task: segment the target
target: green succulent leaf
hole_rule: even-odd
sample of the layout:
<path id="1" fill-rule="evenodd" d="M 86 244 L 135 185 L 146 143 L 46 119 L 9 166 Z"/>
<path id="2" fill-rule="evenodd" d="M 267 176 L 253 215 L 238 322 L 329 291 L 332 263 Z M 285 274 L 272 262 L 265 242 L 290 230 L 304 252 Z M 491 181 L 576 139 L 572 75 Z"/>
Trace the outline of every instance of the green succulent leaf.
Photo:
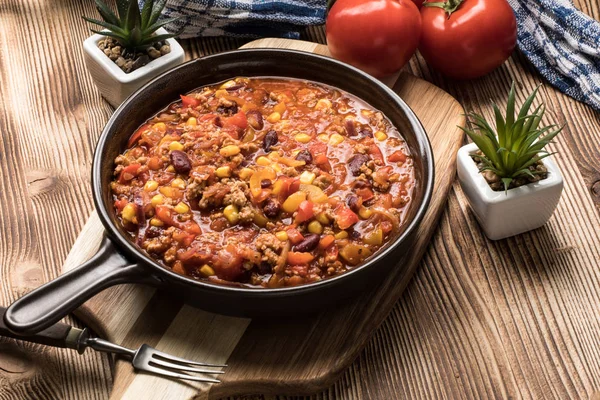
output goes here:
<path id="1" fill-rule="evenodd" d="M 107 22 L 97 20 L 92 18 L 82 17 L 85 20 L 90 23 L 92 23 L 103 27 L 117 34 L 121 35 L 125 35 L 127 33 L 118 26 Z"/>
<path id="2" fill-rule="evenodd" d="M 178 35 L 181 31 L 162 35 L 155 35 L 156 30 L 179 19 L 180 18 L 171 18 L 158 22 L 162 12 L 166 4 L 166 0 L 147 0 L 141 10 L 140 10 L 137 0 L 116 0 L 117 14 L 101 0 L 95 0 L 97 9 L 103 21 L 90 18 L 82 17 L 88 22 L 103 27 L 109 31 L 101 31 L 90 29 L 95 33 L 114 38 L 129 51 L 136 51 L 143 50 L 155 42 L 174 37 Z"/>
<path id="3" fill-rule="evenodd" d="M 145 30 L 149 26 L 149 22 L 153 7 L 154 1 L 155 0 L 146 0 L 142 9 L 141 14 L 141 19 L 142 29 Z"/>
<path id="4" fill-rule="evenodd" d="M 95 0 L 96 7 L 101 16 L 103 20 L 111 24 L 116 25 L 120 25 L 120 20 L 106 4 L 100 0 Z"/>
<path id="5" fill-rule="evenodd" d="M 545 107 L 543 103 L 533 108 L 539 86 L 528 96 L 517 112 L 515 106 L 516 98 L 515 85 L 513 81 L 510 89 L 504 115 L 498 106 L 492 103 L 494 113 L 495 127 L 491 126 L 483 117 L 475 113 L 467 114 L 469 129 L 462 129 L 477 146 L 483 155 L 476 155 L 484 165 L 480 167 L 480 171 L 491 171 L 500 178 L 507 192 L 514 179 L 520 177 L 533 177 L 541 172 L 528 169 L 538 162 L 554 153 L 550 153 L 544 149 L 562 130 L 564 126 L 551 125 L 541 128 L 539 127 L 545 112 Z"/>

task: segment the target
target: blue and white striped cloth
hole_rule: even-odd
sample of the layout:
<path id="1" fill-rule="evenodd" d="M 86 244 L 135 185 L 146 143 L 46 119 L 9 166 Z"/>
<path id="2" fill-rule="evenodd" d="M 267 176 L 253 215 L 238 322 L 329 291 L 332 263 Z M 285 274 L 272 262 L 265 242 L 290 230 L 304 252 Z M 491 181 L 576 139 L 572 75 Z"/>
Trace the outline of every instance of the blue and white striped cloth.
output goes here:
<path id="1" fill-rule="evenodd" d="M 180 17 L 181 19 L 166 26 L 166 30 L 173 31 L 183 30 L 179 37 L 184 38 L 203 36 L 224 36 L 244 38 L 271 37 L 298 38 L 300 30 L 309 25 L 325 24 L 326 0 L 168 0 L 163 12 L 166 17 Z"/>
<path id="2" fill-rule="evenodd" d="M 518 27 L 518 47 L 545 78 L 562 92 L 600 111 L 600 23 L 576 9 L 569 0 L 508 0 L 516 15 Z"/>
<path id="3" fill-rule="evenodd" d="M 580 12 L 567 0 L 508 0 L 515 12 L 518 25 L 518 46 L 524 54 L 550 83 L 566 94 L 600 111 L 600 23 Z M 223 36 L 249 38 L 270 36 L 275 37 L 298 38 L 300 30 L 309 25 L 316 25 L 325 23 L 326 0 L 167 0 L 164 12 L 166 17 L 182 17 L 179 21 L 165 26 L 170 32 L 182 29 L 181 38 L 204 36 Z"/>

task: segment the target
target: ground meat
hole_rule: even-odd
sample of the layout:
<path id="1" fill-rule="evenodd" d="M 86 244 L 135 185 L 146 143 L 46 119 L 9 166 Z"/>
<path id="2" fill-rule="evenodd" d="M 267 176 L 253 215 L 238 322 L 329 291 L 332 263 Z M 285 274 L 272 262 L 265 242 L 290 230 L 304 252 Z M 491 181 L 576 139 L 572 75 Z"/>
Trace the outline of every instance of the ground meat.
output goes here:
<path id="1" fill-rule="evenodd" d="M 240 208 L 244 206 L 249 202 L 246 196 L 246 192 L 248 192 L 248 187 L 246 183 L 242 181 L 228 181 L 227 184 L 229 185 L 230 191 L 223 199 L 223 205 L 234 205 L 240 207 Z"/>
<path id="2" fill-rule="evenodd" d="M 211 208 L 218 207 L 222 206 L 225 196 L 229 193 L 231 189 L 227 184 L 221 183 L 216 183 L 212 185 L 207 187 L 202 193 L 202 198 L 199 202 L 199 207 L 205 209 L 211 207 Z"/>
<path id="3" fill-rule="evenodd" d="M 256 239 L 255 244 L 258 251 L 263 253 L 262 260 L 272 265 L 276 265 L 278 261 L 280 253 L 283 247 L 283 243 L 273 234 L 269 233 L 259 235 Z"/>
<path id="4" fill-rule="evenodd" d="M 163 236 L 151 239 L 144 242 L 145 243 L 144 248 L 148 253 L 152 253 L 159 254 L 165 252 L 171 246 L 172 240 L 170 236 Z"/>
<path id="5" fill-rule="evenodd" d="M 256 212 L 255 211 L 252 207 L 248 206 L 243 206 L 239 212 L 240 223 L 247 223 L 253 221 Z"/>

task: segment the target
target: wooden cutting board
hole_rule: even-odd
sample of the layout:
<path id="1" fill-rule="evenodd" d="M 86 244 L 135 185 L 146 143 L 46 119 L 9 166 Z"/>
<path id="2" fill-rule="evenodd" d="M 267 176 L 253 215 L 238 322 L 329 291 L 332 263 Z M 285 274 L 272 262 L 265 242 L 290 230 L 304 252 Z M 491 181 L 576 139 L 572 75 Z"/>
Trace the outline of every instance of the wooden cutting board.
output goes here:
<path id="1" fill-rule="evenodd" d="M 436 169 L 434 194 L 428 211 L 421 225 L 413 249 L 401 263 L 404 267 L 393 270 L 387 279 L 375 288 L 344 305 L 316 315 L 270 321 L 235 318 L 213 314 L 185 305 L 180 301 L 150 287 L 127 285 L 111 288 L 97 295 L 76 311 L 77 315 L 101 336 L 119 344 L 133 348 L 145 343 L 172 354 L 192 359 L 229 365 L 220 384 L 213 385 L 179 382 L 135 373 L 130 365 L 121 361 L 116 362 L 113 399 L 142 399 L 218 398 L 236 394 L 310 394 L 330 386 L 359 354 L 376 328 L 380 325 L 401 295 L 419 264 L 443 210 L 450 187 L 455 177 L 456 153 L 463 140 L 463 135 L 456 125 L 464 125 L 463 109 L 455 99 L 434 85 L 408 74 L 401 74 L 386 81 L 412 108 L 423 124 L 432 143 Z M 100 243 L 104 228 L 94 212 L 79 236 L 64 265 L 63 271 L 68 271 L 93 256 Z M 245 48 L 272 47 L 289 48 L 328 55 L 327 47 L 319 44 L 285 39 L 262 39 L 246 44 Z"/>

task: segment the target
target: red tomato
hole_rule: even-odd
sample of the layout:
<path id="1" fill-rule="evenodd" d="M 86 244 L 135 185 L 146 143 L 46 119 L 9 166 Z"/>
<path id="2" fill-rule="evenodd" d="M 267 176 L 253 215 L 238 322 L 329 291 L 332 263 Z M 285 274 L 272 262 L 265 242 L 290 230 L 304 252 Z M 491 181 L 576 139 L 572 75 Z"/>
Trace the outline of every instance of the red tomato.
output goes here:
<path id="1" fill-rule="evenodd" d="M 340 229 L 346 229 L 350 227 L 359 221 L 359 219 L 357 215 L 347 207 L 343 206 L 336 211 L 335 217 L 337 224 Z"/>
<path id="2" fill-rule="evenodd" d="M 183 107 L 189 107 L 194 108 L 200 105 L 200 100 L 197 99 L 193 97 L 184 95 L 180 95 L 182 102 Z"/>
<path id="3" fill-rule="evenodd" d="M 300 203 L 296 217 L 295 223 L 301 223 L 306 221 L 310 219 L 314 216 L 314 203 L 310 201 L 305 200 Z"/>
<path id="4" fill-rule="evenodd" d="M 421 10 L 422 21 L 423 25 L 419 50 L 429 64 L 446 76 L 457 79 L 473 79 L 487 74 L 502 64 L 511 54 L 516 44 L 517 35 L 516 20 L 513 10 L 506 0 L 450 0 L 444 3 L 425 3 Z M 434 4 L 443 5 L 444 9 L 440 8 Z"/>
<path id="5" fill-rule="evenodd" d="M 421 28 L 421 20 L 417 6 L 410 0 L 337 0 L 329 12 L 326 23 L 326 34 L 328 47 L 333 57 L 350 64 L 376 77 L 383 77 L 391 74 L 402 68 L 414 53 L 419 43 Z"/>
<path id="6" fill-rule="evenodd" d="M 239 111 L 239 112 L 230 117 L 224 119 L 223 126 L 224 128 L 231 126 L 237 128 L 241 130 L 245 130 L 246 129 L 248 124 L 247 122 L 247 118 L 244 112 L 243 111 Z"/>
<path id="7" fill-rule="evenodd" d="M 420 9 L 421 8 L 423 3 L 424 3 L 424 0 L 412 0 L 415 5 Z"/>
<path id="8" fill-rule="evenodd" d="M 141 167 L 141 164 L 131 164 L 127 166 L 126 166 L 121 172 L 119 176 L 119 183 L 124 184 L 133 179 L 137 176 L 138 169 Z"/>

